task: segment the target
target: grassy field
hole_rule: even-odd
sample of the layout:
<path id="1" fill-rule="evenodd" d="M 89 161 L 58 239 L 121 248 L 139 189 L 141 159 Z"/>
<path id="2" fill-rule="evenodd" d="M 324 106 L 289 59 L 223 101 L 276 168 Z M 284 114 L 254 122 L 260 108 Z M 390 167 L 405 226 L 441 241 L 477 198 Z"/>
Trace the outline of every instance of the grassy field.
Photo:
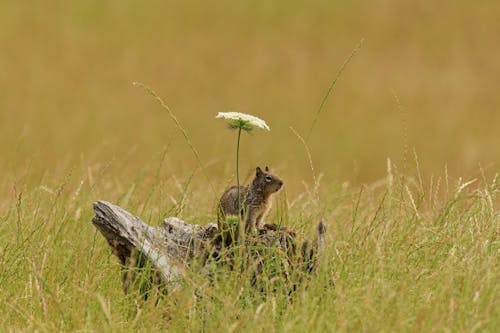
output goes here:
<path id="1" fill-rule="evenodd" d="M 0 331 L 225 331 L 404 331 L 495 332 L 500 330 L 499 208 L 500 84 L 499 1 L 315 1 L 305 5 L 298 1 L 209 2 L 157 1 L 143 2 L 125 1 L 60 1 L 0 2 L 0 304 Z M 268 165 L 285 180 L 285 188 L 278 194 L 267 220 L 282 220 L 296 229 L 300 238 L 311 237 L 320 218 L 327 220 L 327 246 L 320 270 L 289 299 L 278 293 L 256 294 L 235 273 L 210 286 L 199 272 L 190 272 L 180 290 L 157 303 L 122 293 L 118 262 L 92 224 L 92 202 L 101 199 L 117 203 L 154 226 L 173 215 L 201 225 L 214 220 L 216 201 L 228 185 L 235 183 L 235 135 L 214 115 L 231 109 L 265 118 L 272 130 L 242 136 L 241 174 L 248 182 L 256 165 Z M 145 82 L 162 96 L 179 120 L 199 154 L 199 161 L 165 110 L 142 89 L 132 86 L 133 81 Z M 362 47 L 348 64 L 319 115 L 318 108 L 338 70 L 362 37 Z M 306 138 L 315 117 L 319 119 L 306 142 L 312 158 L 290 127 Z"/>

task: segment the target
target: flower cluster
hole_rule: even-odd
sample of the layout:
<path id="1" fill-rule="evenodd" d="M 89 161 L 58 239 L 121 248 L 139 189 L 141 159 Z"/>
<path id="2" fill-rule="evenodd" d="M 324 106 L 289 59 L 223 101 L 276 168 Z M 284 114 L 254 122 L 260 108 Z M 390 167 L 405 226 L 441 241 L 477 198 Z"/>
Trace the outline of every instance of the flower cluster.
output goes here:
<path id="1" fill-rule="evenodd" d="M 236 112 L 219 112 L 216 117 L 216 118 L 220 119 L 224 119 L 228 120 L 230 129 L 241 129 L 247 131 L 251 131 L 255 127 L 265 130 L 270 130 L 269 126 L 267 125 L 265 121 L 257 117 L 250 115 L 242 113 Z"/>

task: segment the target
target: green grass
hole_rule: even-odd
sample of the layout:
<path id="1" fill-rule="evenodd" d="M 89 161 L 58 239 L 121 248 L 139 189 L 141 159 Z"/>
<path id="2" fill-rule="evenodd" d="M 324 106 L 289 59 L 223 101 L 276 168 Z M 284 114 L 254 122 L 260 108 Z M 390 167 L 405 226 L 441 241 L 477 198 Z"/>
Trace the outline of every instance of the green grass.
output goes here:
<path id="1" fill-rule="evenodd" d="M 500 1 L 316 1 L 305 5 L 299 1 L 208 2 L 152 1 L 147 5 L 133 0 L 113 1 L 0 2 L 0 308 L 0 331 L 210 331 L 383 331 L 496 332 L 500 330 L 499 199 L 498 75 L 500 46 L 498 42 Z M 286 182 L 267 218 L 295 227 L 300 239 L 313 236 L 319 219 L 327 220 L 327 246 L 320 271 L 299 287 L 291 299 L 280 293 L 256 293 L 234 272 L 210 286 L 199 271 L 189 272 L 181 289 L 158 302 L 122 294 L 119 267 L 104 239 L 91 224 L 93 201 L 104 199 L 120 205 L 155 226 L 168 216 L 178 216 L 192 223 L 204 224 L 215 220 L 217 196 L 235 182 L 232 135 L 214 117 L 220 110 L 252 113 L 267 121 L 272 130 L 242 139 L 241 179 L 248 183 L 256 165 L 268 165 Z M 184 131 L 143 91 L 132 86 L 134 80 L 150 85 L 168 104 Z M 364 44 L 339 78 L 335 75 L 360 39 Z"/>
<path id="2" fill-rule="evenodd" d="M 498 231 L 500 226 L 498 207 L 499 177 L 479 179 L 469 185 L 463 180 L 446 178 L 444 174 L 431 180 L 388 173 L 387 178 L 370 186 L 350 186 L 346 184 L 322 184 L 319 188 L 322 205 L 318 207 L 315 193 L 305 191 L 302 196 L 290 197 L 284 189 L 268 219 L 282 220 L 296 229 L 300 239 L 313 235 L 319 218 L 324 217 L 328 224 L 327 245 L 320 269 L 289 298 L 279 292 L 256 293 L 247 285 L 248 280 L 232 273 L 210 285 L 201 272 L 191 271 L 180 289 L 164 298 L 156 305 L 154 300 L 142 301 L 134 294 L 126 296 L 122 293 L 119 264 L 102 237 L 91 224 L 91 202 L 97 198 L 105 198 L 120 204 L 139 215 L 150 224 L 157 225 L 165 215 L 176 214 L 191 222 L 205 223 L 214 219 L 214 210 L 210 210 L 211 192 L 207 187 L 184 190 L 191 176 L 168 177 L 159 162 L 160 158 L 148 164 L 127 182 L 114 180 L 125 160 L 115 160 L 112 164 L 71 170 L 65 177 L 49 186 L 44 179 L 36 186 L 16 188 L 17 196 L 1 211 L 0 244 L 1 318 L 4 330 L 49 331 L 127 331 L 168 329 L 174 331 L 252 331 L 256 329 L 271 331 L 454 331 L 497 331 L 500 324 L 498 280 L 500 276 Z"/>

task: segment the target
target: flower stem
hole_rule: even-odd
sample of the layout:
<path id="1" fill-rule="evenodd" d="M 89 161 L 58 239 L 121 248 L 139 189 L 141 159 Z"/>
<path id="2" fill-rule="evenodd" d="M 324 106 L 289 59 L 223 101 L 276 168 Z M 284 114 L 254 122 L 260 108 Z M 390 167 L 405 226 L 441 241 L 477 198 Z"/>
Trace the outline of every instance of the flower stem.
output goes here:
<path id="1" fill-rule="evenodd" d="M 241 207 L 240 188 L 239 169 L 239 151 L 241 132 L 241 127 L 239 127 L 238 132 L 237 142 L 236 161 L 236 168 L 237 188 L 237 197 L 238 203 L 237 201 L 238 207 L 238 217 L 240 218 L 241 211 Z"/>

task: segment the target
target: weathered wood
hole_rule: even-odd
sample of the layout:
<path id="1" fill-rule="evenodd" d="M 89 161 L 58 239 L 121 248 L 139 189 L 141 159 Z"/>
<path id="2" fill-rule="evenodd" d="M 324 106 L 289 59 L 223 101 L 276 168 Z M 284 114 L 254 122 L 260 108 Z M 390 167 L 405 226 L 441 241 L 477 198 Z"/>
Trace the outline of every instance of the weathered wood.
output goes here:
<path id="1" fill-rule="evenodd" d="M 187 260 L 191 258 L 203 247 L 203 243 L 212 238 L 217 229 L 216 224 L 210 224 L 205 227 L 189 224 L 175 217 L 165 219 L 161 227 L 149 226 L 140 219 L 120 207 L 105 201 L 94 202 L 95 217 L 91 220 L 107 240 L 113 251 L 118 257 L 124 266 L 133 251 L 136 248 L 158 271 L 164 283 L 174 283 L 180 279 Z"/>
<path id="2" fill-rule="evenodd" d="M 149 226 L 137 217 L 120 207 L 105 201 L 96 201 L 94 205 L 95 217 L 91 220 L 95 226 L 105 237 L 113 252 L 117 256 L 124 267 L 134 266 L 137 260 L 148 261 L 157 271 L 162 283 L 172 289 L 181 281 L 184 271 L 196 257 L 202 257 L 221 250 L 222 242 L 219 241 L 217 225 L 213 223 L 203 226 L 187 223 L 176 217 L 167 218 L 160 227 Z M 261 247 L 278 249 L 285 253 L 292 265 L 296 262 L 301 265 L 304 271 L 310 272 L 316 269 L 319 264 L 320 255 L 324 244 L 325 225 L 322 220 L 318 226 L 318 236 L 310 247 L 306 241 L 302 244 L 301 257 L 297 257 L 296 248 L 295 233 L 285 227 L 277 227 L 273 225 L 265 225 L 263 229 L 259 229 L 259 235 L 250 240 L 252 245 L 257 245 Z M 128 282 L 124 274 L 124 290 L 128 290 Z M 266 260 L 260 257 L 259 261 Z"/>

